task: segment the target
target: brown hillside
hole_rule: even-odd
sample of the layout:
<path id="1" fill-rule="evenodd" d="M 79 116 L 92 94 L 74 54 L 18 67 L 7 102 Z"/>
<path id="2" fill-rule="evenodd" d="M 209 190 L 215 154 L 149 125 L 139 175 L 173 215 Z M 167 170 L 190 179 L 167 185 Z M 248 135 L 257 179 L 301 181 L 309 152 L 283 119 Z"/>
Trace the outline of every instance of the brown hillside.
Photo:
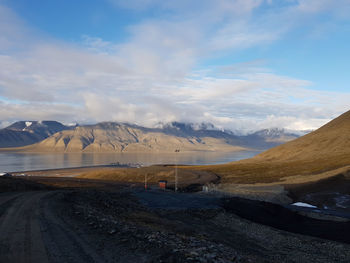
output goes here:
<path id="1" fill-rule="evenodd" d="M 350 110 L 317 130 L 297 139 L 271 149 L 255 157 L 255 159 L 274 160 L 282 161 L 285 160 L 299 160 L 323 158 L 330 156 L 331 157 L 350 154 Z"/>
<path id="2" fill-rule="evenodd" d="M 198 166 L 197 169 L 211 171 L 221 176 L 223 183 L 267 183 L 279 181 L 284 177 L 295 176 L 299 175 L 304 176 L 314 175 L 336 170 L 336 169 L 350 165 L 350 110 L 342 115 L 315 131 L 302 137 L 266 151 L 253 158 L 223 165 L 205 166 Z M 328 176 L 332 176 L 331 172 Z"/>

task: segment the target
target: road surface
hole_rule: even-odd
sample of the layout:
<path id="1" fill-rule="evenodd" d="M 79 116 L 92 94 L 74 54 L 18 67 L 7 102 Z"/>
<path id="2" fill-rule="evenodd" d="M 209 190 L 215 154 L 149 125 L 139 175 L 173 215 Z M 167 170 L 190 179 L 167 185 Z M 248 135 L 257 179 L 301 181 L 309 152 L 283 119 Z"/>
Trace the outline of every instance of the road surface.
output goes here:
<path id="1" fill-rule="evenodd" d="M 54 213 L 52 206 L 50 206 L 50 201 L 61 192 L 39 191 L 33 192 L 2 194 L 0 196 L 0 262 L 6 263 L 55 262 L 106 262 L 103 258 L 99 257 L 95 251 L 83 237 L 79 237 L 71 227 Z"/>
<path id="2" fill-rule="evenodd" d="M 289 210 L 252 201 L 230 199 L 223 204 L 227 209 L 222 208 L 215 197 L 193 194 L 156 191 L 146 191 L 125 186 L 112 185 L 101 189 L 86 181 L 92 187 L 51 190 L 0 193 L 0 263 L 10 263 L 73 262 L 77 263 L 104 262 L 169 262 L 228 262 L 313 262 L 318 263 L 341 262 L 350 262 L 350 244 L 313 237 L 323 229 L 340 237 L 341 233 L 346 239 L 349 235 L 349 225 L 345 222 L 330 223 L 306 219 L 300 216 L 292 216 Z M 291 226 L 296 225 L 301 227 L 304 221 L 307 230 L 314 228 L 312 236 L 304 236 L 250 222 L 228 211 L 232 210 L 245 217 L 253 216 L 252 220 L 263 219 L 263 223 L 271 217 L 275 218 L 273 226 L 281 222 Z"/>

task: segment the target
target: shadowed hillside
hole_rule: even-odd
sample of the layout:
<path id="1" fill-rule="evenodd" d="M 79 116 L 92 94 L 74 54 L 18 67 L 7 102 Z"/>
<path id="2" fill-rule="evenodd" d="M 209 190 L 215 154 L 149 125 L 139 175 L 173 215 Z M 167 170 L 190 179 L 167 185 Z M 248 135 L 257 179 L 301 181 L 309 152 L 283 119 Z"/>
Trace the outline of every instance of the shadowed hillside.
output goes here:
<path id="1" fill-rule="evenodd" d="M 55 121 L 19 121 L 3 129 L 0 129 L 0 147 L 18 147 L 33 144 L 39 142 L 60 131 L 72 129 L 74 127 L 69 127 Z"/>

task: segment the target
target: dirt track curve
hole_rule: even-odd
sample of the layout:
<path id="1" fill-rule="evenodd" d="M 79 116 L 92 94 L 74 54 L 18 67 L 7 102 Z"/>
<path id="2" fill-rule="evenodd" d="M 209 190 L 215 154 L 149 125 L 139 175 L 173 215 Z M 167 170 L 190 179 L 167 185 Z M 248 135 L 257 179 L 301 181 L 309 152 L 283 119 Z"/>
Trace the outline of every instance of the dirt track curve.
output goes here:
<path id="1" fill-rule="evenodd" d="M 18 194 L 8 194 L 0 196 L 0 211 L 1 215 L 0 220 L 0 262 L 15 263 L 27 262 L 105 262 L 104 258 L 100 258 L 83 238 L 76 235 L 69 225 L 53 213 L 52 208 L 49 203 L 50 199 L 59 192 L 40 191 L 42 192 L 29 192 Z M 4 206 L 10 207 L 4 211 Z"/>
<path id="2" fill-rule="evenodd" d="M 157 262 L 174 263 L 197 262 L 219 263 L 274 262 L 313 262 L 318 263 L 341 262 L 348 263 L 350 258 L 350 244 L 323 239 L 312 236 L 301 235 L 254 223 L 239 217 L 229 211 L 235 208 L 239 213 L 255 211 L 255 218 L 282 217 L 279 209 L 250 201 L 230 199 L 228 200 L 209 195 L 170 192 L 155 189 L 146 191 L 139 187 L 112 184 L 98 188 L 95 182 L 69 179 L 63 183 L 72 185 L 80 181 L 94 187 L 0 193 L 0 263 L 19 263 L 66 262 L 70 263 L 115 262 L 129 263 L 140 262 Z M 344 226 L 344 234 L 349 229 L 347 223 L 339 222 L 331 222 L 314 231 L 330 228 L 333 224 Z M 288 223 L 301 225 L 302 221 L 298 219 Z"/>

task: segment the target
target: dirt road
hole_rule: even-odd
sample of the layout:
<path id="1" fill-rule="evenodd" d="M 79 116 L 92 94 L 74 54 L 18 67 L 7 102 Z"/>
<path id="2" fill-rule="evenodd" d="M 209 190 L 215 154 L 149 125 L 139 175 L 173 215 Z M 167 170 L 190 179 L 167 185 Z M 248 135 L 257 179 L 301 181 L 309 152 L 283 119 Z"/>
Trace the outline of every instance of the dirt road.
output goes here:
<path id="1" fill-rule="evenodd" d="M 52 208 L 48 202 L 56 195 L 60 194 L 60 192 L 54 192 L 44 191 L 42 192 L 29 192 L 18 194 L 9 194 L 0 196 L 1 217 L 0 220 L 0 261 L 5 263 L 16 262 L 20 263 L 23 262 L 105 262 L 105 260 L 96 254 L 86 241 L 81 237 L 77 236 L 67 223 L 63 221 L 53 213 Z M 4 206 L 8 207 L 4 212 Z"/>
<path id="2" fill-rule="evenodd" d="M 350 245 L 323 239 L 295 234 L 250 222 L 226 211 L 217 198 L 200 194 L 176 193 L 153 190 L 145 191 L 134 186 L 116 183 L 105 186 L 92 181 L 78 181 L 79 187 L 73 188 L 77 181 L 72 179 L 67 182 L 56 181 L 65 187 L 48 190 L 0 193 L 0 263 L 75 262 L 79 263 L 100 262 L 171 262 L 175 263 L 194 262 L 311 262 L 350 262 Z"/>

